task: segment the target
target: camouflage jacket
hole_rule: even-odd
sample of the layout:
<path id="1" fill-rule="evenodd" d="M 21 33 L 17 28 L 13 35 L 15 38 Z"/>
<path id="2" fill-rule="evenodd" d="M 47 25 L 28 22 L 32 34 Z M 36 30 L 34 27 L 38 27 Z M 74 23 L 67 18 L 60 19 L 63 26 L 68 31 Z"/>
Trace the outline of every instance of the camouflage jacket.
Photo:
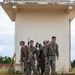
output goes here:
<path id="1" fill-rule="evenodd" d="M 28 46 L 25 46 L 25 48 L 21 48 L 21 54 L 20 61 L 24 61 L 22 60 L 26 57 L 27 60 L 31 58 L 29 58 L 30 50 Z"/>
<path id="2" fill-rule="evenodd" d="M 36 47 L 32 46 L 30 46 L 30 49 L 33 55 L 35 54 L 37 50 Z"/>
<path id="3" fill-rule="evenodd" d="M 40 55 L 42 55 L 42 57 L 46 57 L 46 55 L 48 47 L 46 46 L 42 46 L 40 49 L 40 53 L 41 51 Z"/>
<path id="4" fill-rule="evenodd" d="M 59 57 L 58 44 L 56 43 L 52 44 L 54 43 L 50 43 L 49 45 L 48 43 L 47 50 L 46 54 L 49 56 L 55 56 Z"/>

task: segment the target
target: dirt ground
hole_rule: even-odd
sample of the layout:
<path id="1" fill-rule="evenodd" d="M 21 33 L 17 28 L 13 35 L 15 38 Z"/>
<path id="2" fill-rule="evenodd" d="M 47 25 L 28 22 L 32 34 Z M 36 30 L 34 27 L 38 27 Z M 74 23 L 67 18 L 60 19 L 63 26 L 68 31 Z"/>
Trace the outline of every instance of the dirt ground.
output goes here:
<path id="1" fill-rule="evenodd" d="M 7 73 L 8 69 L 9 68 L 2 67 L 4 68 L 0 68 L 0 73 L 6 73 Z M 2 74 L 0 74 L 0 75 L 1 75 Z"/>
<path id="2" fill-rule="evenodd" d="M 2 67 L 4 68 L 0 68 L 0 75 L 25 75 L 23 74 L 12 74 L 12 69 L 10 73 L 11 74 L 7 74 L 8 68 Z M 71 68 L 71 72 L 73 72 L 74 74 L 75 75 L 75 69 L 74 67 L 72 70 Z"/>

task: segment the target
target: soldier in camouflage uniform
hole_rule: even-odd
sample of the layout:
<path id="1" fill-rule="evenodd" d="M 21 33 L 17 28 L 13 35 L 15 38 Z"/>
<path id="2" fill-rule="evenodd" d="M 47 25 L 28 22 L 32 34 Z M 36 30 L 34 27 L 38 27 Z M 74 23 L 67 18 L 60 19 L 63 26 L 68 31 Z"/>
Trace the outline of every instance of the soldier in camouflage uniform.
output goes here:
<path id="1" fill-rule="evenodd" d="M 47 60 L 49 56 L 49 63 L 51 67 L 51 74 L 54 75 L 55 75 L 55 70 L 56 72 L 55 68 L 56 70 L 56 55 L 58 60 L 59 56 L 58 45 L 56 42 L 56 38 L 57 37 L 53 36 L 51 41 L 50 44 L 49 43 L 47 49 L 46 54 L 46 58 Z M 48 56 L 48 57 L 47 58 L 47 56 Z"/>
<path id="2" fill-rule="evenodd" d="M 20 63 L 22 67 L 22 62 L 24 62 L 24 66 L 26 73 L 25 71 L 26 75 L 30 75 L 29 66 L 29 61 L 30 63 L 29 59 L 30 61 L 29 56 L 29 52 L 30 54 L 29 50 L 30 49 L 26 46 L 24 41 L 20 41 L 21 50 L 21 54 Z"/>
<path id="3" fill-rule="evenodd" d="M 44 63 L 43 65 L 44 61 L 43 51 L 39 49 L 43 46 L 41 44 L 37 43 L 36 44 L 37 52 L 36 52 L 37 64 L 37 69 L 40 75 L 43 75 L 44 68 L 43 70 L 44 66 L 43 68 Z"/>
<path id="4" fill-rule="evenodd" d="M 36 52 L 36 56 L 37 62 L 36 66 L 39 73 L 40 75 L 40 68 L 41 70 L 40 65 L 41 65 L 40 60 L 41 62 L 40 55 L 40 50 L 39 43 L 37 41 L 35 48 L 36 46 L 37 51 Z"/>
<path id="5" fill-rule="evenodd" d="M 21 50 L 21 57 L 20 62 L 21 66 L 23 61 L 24 62 L 24 66 L 26 75 L 30 75 L 30 68 L 29 70 L 30 66 L 30 64 L 33 70 L 36 75 L 40 75 L 39 74 L 35 67 L 34 55 L 32 53 L 29 47 L 25 45 L 25 42 L 24 41 L 20 41 L 20 46 L 22 47 Z"/>
<path id="6" fill-rule="evenodd" d="M 45 54 L 47 49 L 46 42 L 48 42 L 46 40 L 43 42 L 43 46 L 40 48 L 40 59 L 41 59 L 41 75 L 42 75 L 48 72 L 47 71 L 48 69 L 46 68 L 47 70 L 45 70 L 46 65 L 47 66 L 47 63 L 45 62 L 46 54 Z M 44 73 L 44 72 L 46 72 Z M 47 61 L 47 60 L 46 60 Z"/>
<path id="7" fill-rule="evenodd" d="M 46 39 L 43 43 L 43 45 L 40 49 L 41 62 L 41 72 L 42 70 L 41 75 L 45 74 L 43 75 L 48 75 L 49 73 L 49 61 L 45 59 L 47 58 L 45 57 L 49 58 L 48 57 L 47 55 L 46 57 L 47 48 L 47 44 L 48 44 Z"/>
<path id="8" fill-rule="evenodd" d="M 33 40 L 30 40 L 29 46 L 31 51 L 33 55 L 36 54 L 37 49 L 35 48 L 37 47 L 33 46 L 34 42 Z"/>
<path id="9" fill-rule="evenodd" d="M 31 68 L 32 66 L 33 72 L 37 75 L 39 75 L 39 73 L 36 68 L 35 65 L 35 58 L 36 60 L 34 53 L 35 55 L 37 50 L 36 47 L 33 46 L 34 42 L 32 39 L 29 44 L 29 47 L 33 55 L 33 57 L 31 61 L 30 62 Z"/>

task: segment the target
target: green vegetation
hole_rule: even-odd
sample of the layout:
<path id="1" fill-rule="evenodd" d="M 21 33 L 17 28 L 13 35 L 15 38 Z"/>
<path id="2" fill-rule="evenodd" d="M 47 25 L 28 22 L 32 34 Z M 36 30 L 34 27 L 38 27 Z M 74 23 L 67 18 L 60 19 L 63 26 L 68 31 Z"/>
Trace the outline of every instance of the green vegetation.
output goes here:
<path id="1" fill-rule="evenodd" d="M 4 57 L 0 56 L 0 64 L 10 64 L 11 60 L 11 58 L 6 56 Z"/>
<path id="2" fill-rule="evenodd" d="M 69 72 L 73 72 L 74 74 L 75 75 L 75 68 L 73 68 L 69 70 L 71 71 Z"/>
<path id="3" fill-rule="evenodd" d="M 75 61 L 74 59 L 71 63 L 71 65 L 72 69 L 70 71 L 74 73 L 74 75 L 75 75 Z"/>
<path id="4" fill-rule="evenodd" d="M 0 73 L 7 73 L 8 69 L 4 67 L 2 68 L 0 68 Z"/>
<path id="5" fill-rule="evenodd" d="M 74 59 L 72 63 L 71 61 L 71 64 L 72 68 L 75 68 L 75 61 Z"/>
<path id="6" fill-rule="evenodd" d="M 8 74 L 8 68 L 2 67 L 4 68 L 0 68 L 0 74 L 2 75 L 23 75 L 20 71 L 16 71 L 16 74 L 14 71 L 14 67 L 11 68 Z M 11 58 L 6 56 L 4 57 L 0 56 L 0 64 L 10 64 L 11 60 Z M 75 75 L 75 60 L 74 59 L 71 63 L 72 69 L 71 68 L 70 72 L 73 72 L 74 74 Z M 57 73 L 56 73 L 56 75 L 62 75 Z M 14 62 L 13 63 L 14 65 Z M 2 73 L 3 74 L 1 74 L 1 73 Z"/>

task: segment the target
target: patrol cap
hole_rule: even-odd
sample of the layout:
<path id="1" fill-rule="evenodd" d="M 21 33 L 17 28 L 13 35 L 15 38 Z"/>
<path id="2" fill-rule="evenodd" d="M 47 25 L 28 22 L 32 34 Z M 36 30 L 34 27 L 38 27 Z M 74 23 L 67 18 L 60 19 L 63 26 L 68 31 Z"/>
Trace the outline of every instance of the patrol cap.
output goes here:
<path id="1" fill-rule="evenodd" d="M 52 39 L 56 38 L 56 36 L 52 36 Z"/>
<path id="2" fill-rule="evenodd" d="M 30 39 L 30 43 L 35 41 L 31 40 Z"/>
<path id="3" fill-rule="evenodd" d="M 26 42 L 23 41 L 21 41 L 19 42 L 24 44 Z"/>

